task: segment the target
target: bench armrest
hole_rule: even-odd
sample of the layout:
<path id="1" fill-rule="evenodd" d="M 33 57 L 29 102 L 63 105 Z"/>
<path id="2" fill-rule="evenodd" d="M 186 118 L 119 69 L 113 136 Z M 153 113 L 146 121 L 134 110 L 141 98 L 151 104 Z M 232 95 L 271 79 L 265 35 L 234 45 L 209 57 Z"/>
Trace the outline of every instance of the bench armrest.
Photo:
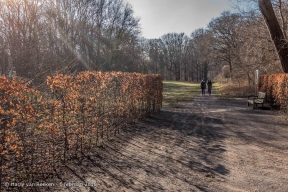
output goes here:
<path id="1" fill-rule="evenodd" d="M 263 105 L 264 101 L 264 98 L 253 98 L 253 103 L 261 104 L 262 103 Z"/>

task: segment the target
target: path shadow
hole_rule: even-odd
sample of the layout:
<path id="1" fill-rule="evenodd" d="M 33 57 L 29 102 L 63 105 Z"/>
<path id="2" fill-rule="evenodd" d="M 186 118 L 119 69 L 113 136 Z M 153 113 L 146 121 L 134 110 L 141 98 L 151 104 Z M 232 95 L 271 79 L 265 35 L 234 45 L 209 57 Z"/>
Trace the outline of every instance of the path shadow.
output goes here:
<path id="1" fill-rule="evenodd" d="M 94 148 L 91 153 L 80 156 L 69 164 L 63 171 L 62 181 L 71 181 L 71 180 L 84 182 L 93 181 L 97 182 L 97 187 L 84 189 L 88 191 L 159 191 L 211 191 L 211 182 L 206 179 L 218 181 L 224 176 L 229 174 L 229 170 L 225 166 L 222 160 L 222 155 L 226 151 L 223 142 L 226 136 L 222 134 L 225 123 L 221 118 L 210 116 L 206 116 L 201 113 L 201 107 L 197 111 L 192 113 L 189 105 L 179 108 L 164 109 L 160 112 L 121 131 L 121 134 L 110 141 L 104 141 L 104 148 Z M 211 173 L 215 177 L 207 178 L 207 173 Z M 217 185 L 213 188 L 217 191 Z"/>

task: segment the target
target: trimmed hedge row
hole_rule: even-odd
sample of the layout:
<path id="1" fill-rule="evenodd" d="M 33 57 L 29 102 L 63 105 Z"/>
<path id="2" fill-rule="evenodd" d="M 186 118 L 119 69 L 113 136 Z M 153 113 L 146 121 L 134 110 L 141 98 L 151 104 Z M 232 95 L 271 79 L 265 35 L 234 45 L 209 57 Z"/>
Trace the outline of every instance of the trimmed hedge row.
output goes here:
<path id="1" fill-rule="evenodd" d="M 263 75 L 259 76 L 258 87 L 258 91 L 265 92 L 266 94 L 266 98 L 274 102 L 275 105 L 279 105 L 281 109 L 286 110 L 288 109 L 288 74 L 269 74 L 267 75 Z"/>
<path id="2" fill-rule="evenodd" d="M 107 72 L 108 73 L 94 72 L 82 72 L 75 76 L 70 76 L 61 74 L 47 78 L 48 91 L 42 92 L 30 88 L 20 80 L 14 79 L 10 82 L 4 77 L 0 77 L 0 121 L 0 161 L 1 165 L 0 180 L 0 191 L 3 190 L 3 182 L 13 183 L 26 182 L 33 182 L 46 177 L 52 174 L 68 160 L 76 156 L 80 153 L 85 153 L 97 146 L 103 145 L 103 141 L 109 139 L 118 134 L 120 129 L 140 118 L 145 118 L 154 112 L 158 112 L 162 106 L 162 94 L 163 88 L 162 77 L 159 75 L 146 75 L 135 73 Z"/>

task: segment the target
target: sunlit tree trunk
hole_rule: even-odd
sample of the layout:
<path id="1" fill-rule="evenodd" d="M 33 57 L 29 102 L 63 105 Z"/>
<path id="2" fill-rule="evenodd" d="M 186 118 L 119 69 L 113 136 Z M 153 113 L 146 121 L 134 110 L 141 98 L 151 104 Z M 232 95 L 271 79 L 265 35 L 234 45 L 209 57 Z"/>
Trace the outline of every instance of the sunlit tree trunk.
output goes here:
<path id="1" fill-rule="evenodd" d="M 288 46 L 283 32 L 277 19 L 275 14 L 270 0 L 258 0 L 259 8 L 265 20 L 267 26 L 269 30 L 270 34 L 275 46 L 279 56 L 284 73 L 288 73 Z"/>

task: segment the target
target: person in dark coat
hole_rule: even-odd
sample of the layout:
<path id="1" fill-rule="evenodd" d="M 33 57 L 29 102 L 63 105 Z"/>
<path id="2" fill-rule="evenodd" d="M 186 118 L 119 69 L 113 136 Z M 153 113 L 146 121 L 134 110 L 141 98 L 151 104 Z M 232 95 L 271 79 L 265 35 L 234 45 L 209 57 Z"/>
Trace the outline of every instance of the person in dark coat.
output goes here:
<path id="1" fill-rule="evenodd" d="M 200 85 L 202 90 L 202 96 L 205 96 L 206 83 L 204 78 L 203 78 Z"/>
<path id="2" fill-rule="evenodd" d="M 208 84 L 207 82 L 209 97 L 211 95 L 212 85 L 212 81 L 210 80 L 208 80 Z"/>

